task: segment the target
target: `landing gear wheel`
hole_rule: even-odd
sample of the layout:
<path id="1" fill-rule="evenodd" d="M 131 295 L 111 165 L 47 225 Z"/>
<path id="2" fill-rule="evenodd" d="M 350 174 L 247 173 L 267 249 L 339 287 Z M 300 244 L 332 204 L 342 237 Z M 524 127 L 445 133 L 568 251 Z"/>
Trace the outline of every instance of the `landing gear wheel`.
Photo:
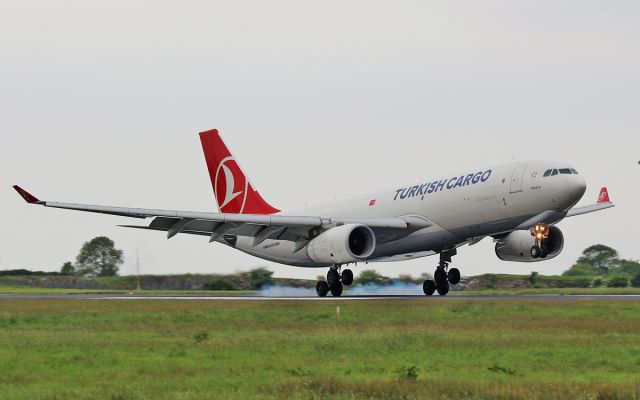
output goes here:
<path id="1" fill-rule="evenodd" d="M 330 290 L 333 297 L 339 297 L 341 296 L 343 291 L 343 287 L 342 283 L 338 281 L 337 283 L 332 286 L 331 286 Z"/>
<path id="2" fill-rule="evenodd" d="M 456 268 L 451 268 L 448 273 L 448 282 L 453 285 L 459 284 L 461 276 L 460 271 Z"/>
<path id="3" fill-rule="evenodd" d="M 548 254 L 548 247 L 546 245 L 542 245 L 541 248 L 541 252 L 540 257 L 544 259 L 545 258 L 547 258 Z"/>
<path id="4" fill-rule="evenodd" d="M 329 287 L 326 281 L 318 281 L 316 287 L 316 292 L 319 297 L 326 297 L 329 291 Z"/>
<path id="5" fill-rule="evenodd" d="M 531 257 L 535 259 L 539 258 L 541 255 L 541 248 L 537 245 L 535 245 L 531 248 L 530 253 Z"/>
<path id="6" fill-rule="evenodd" d="M 346 269 L 342 271 L 342 273 L 341 280 L 344 285 L 349 286 L 353 283 L 353 279 L 354 279 L 352 270 Z"/>
<path id="7" fill-rule="evenodd" d="M 447 274 L 443 268 L 439 267 L 435 272 L 434 275 L 434 279 L 437 286 L 441 285 L 445 283 L 447 283 Z"/>
<path id="8" fill-rule="evenodd" d="M 435 293 L 436 289 L 436 285 L 434 281 L 430 280 L 425 280 L 423 284 L 423 290 L 426 296 L 431 296 Z"/>
<path id="9" fill-rule="evenodd" d="M 340 276 L 337 270 L 338 269 L 330 269 L 328 273 L 327 274 L 327 283 L 330 288 L 334 287 L 337 283 L 340 283 Z"/>
<path id="10" fill-rule="evenodd" d="M 444 284 L 440 285 L 437 286 L 437 289 L 438 293 L 440 296 L 444 296 L 448 294 L 450 288 L 448 283 L 446 281 Z"/>

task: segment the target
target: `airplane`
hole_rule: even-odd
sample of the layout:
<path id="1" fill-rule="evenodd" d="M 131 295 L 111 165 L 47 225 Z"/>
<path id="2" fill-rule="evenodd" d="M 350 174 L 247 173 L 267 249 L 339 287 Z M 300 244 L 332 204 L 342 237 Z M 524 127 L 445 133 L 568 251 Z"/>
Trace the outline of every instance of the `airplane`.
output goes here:
<path id="1" fill-rule="evenodd" d="M 534 262 L 551 259 L 559 255 L 564 248 L 564 235 L 556 225 L 565 218 L 589 213 L 613 207 L 606 187 L 602 188 L 595 204 L 574 208 L 586 191 L 586 182 L 573 167 L 564 163 L 541 161 L 516 161 L 486 168 L 427 178 L 422 182 L 403 185 L 312 211 L 285 213 L 268 203 L 256 189 L 225 144 L 217 129 L 200 132 L 200 138 L 219 213 L 131 208 L 42 201 L 16 185 L 15 189 L 27 203 L 56 208 L 144 219 L 153 218 L 149 225 L 119 225 L 123 227 L 166 232 L 169 239 L 181 233 L 208 237 L 210 243 L 220 243 L 265 260 L 298 267 L 328 268 L 327 278 L 316 283 L 317 296 L 342 296 L 343 287 L 353 284 L 353 271 L 342 267 L 358 263 L 402 261 L 439 254 L 439 262 L 432 279 L 426 279 L 423 284 L 424 295 L 447 295 L 451 286 L 460 283 L 461 274 L 459 268 L 449 268 L 453 258 L 462 245 L 473 245 L 490 236 L 495 242 L 495 253 L 500 260 L 514 262 Z"/>

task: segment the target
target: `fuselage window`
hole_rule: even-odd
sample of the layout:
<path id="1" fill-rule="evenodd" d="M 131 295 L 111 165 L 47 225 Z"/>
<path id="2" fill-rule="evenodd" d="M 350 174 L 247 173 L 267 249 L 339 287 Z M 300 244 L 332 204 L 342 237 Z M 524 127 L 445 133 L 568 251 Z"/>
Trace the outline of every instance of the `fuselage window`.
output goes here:
<path id="1" fill-rule="evenodd" d="M 577 170 L 573 169 L 571 169 L 572 173 L 577 175 L 578 174 Z"/>
<path id="2" fill-rule="evenodd" d="M 543 177 L 547 177 L 551 175 L 552 169 L 548 169 L 550 170 L 545 171 Z"/>
<path id="3" fill-rule="evenodd" d="M 567 169 L 561 169 L 559 170 L 560 174 L 572 174 L 572 173 L 571 169 L 565 168 Z"/>
<path id="4" fill-rule="evenodd" d="M 550 175 L 554 176 L 558 174 L 558 169 L 553 169 L 552 174 Z"/>

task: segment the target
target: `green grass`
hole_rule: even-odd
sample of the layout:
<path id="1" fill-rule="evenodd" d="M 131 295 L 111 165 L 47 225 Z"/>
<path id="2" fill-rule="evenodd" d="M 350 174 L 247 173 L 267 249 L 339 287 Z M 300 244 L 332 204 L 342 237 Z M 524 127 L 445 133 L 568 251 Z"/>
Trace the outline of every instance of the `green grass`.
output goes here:
<path id="1" fill-rule="evenodd" d="M 520 295 L 524 294 L 533 295 L 553 294 L 568 295 L 640 295 L 640 288 L 612 288 L 602 287 L 600 288 L 533 288 L 511 289 L 492 289 L 457 291 L 452 292 L 448 295 Z M 32 294 L 36 295 L 57 294 L 127 294 L 131 291 L 125 290 L 101 289 L 74 289 L 52 288 L 14 287 L 7 287 L 0 286 L 0 294 Z M 243 290 L 225 291 L 181 290 L 145 290 L 137 291 L 132 291 L 137 295 L 167 295 L 171 294 L 190 295 L 255 295 L 259 293 L 258 291 Z M 348 288 L 345 294 L 348 295 Z"/>
<path id="2" fill-rule="evenodd" d="M 556 294 L 563 295 L 640 295 L 640 288 L 634 288 L 630 287 L 626 288 L 614 288 L 601 287 L 597 288 L 533 288 L 511 289 L 491 289 L 459 291 L 449 293 L 452 295 L 520 295 L 524 294 L 533 295 Z"/>
<path id="3" fill-rule="evenodd" d="M 254 295 L 258 293 L 257 291 L 244 290 L 222 291 L 188 290 L 142 290 L 138 291 L 103 289 L 75 289 L 53 288 L 12 287 L 0 287 L 0 294 L 23 294 L 27 295 L 31 294 L 38 295 L 57 294 L 55 295 L 72 294 L 126 294 L 133 293 L 137 295 L 167 295 L 171 294 L 188 295 Z"/>
<path id="4" fill-rule="evenodd" d="M 640 397 L 640 302 L 633 300 L 576 300 L 556 302 L 517 299 L 509 300 L 352 301 L 339 303 L 328 301 L 224 301 L 1 299 L 0 304 L 0 399 L 286 399 L 575 399 L 631 399 Z"/>

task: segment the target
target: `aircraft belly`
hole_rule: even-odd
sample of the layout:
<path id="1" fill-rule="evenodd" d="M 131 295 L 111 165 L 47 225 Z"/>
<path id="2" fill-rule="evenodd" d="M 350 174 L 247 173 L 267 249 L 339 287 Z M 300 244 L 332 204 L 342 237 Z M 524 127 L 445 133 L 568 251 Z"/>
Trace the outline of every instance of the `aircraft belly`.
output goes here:
<path id="1" fill-rule="evenodd" d="M 447 230 L 437 227 L 430 227 L 414 233 L 402 239 L 392 242 L 381 244 L 377 246 L 372 258 L 376 258 L 400 254 L 429 251 L 440 251 L 447 248 L 453 247 L 463 241 L 460 237 Z"/>

